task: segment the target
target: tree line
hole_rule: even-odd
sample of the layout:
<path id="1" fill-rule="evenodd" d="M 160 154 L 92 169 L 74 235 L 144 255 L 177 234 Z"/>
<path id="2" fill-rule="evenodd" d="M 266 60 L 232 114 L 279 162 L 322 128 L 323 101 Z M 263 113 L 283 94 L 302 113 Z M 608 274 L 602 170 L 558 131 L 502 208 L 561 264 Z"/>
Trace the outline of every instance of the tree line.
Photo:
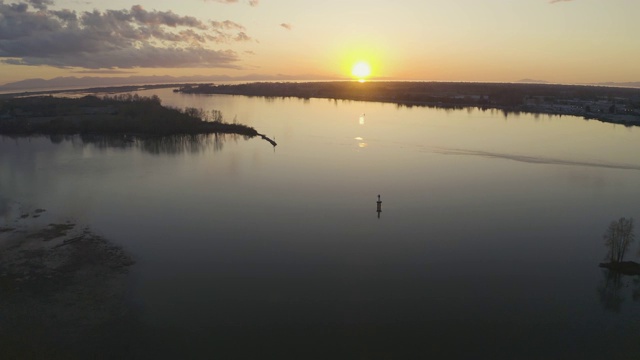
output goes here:
<path id="1" fill-rule="evenodd" d="M 120 94 L 106 97 L 87 96 L 78 98 L 60 98 L 49 96 L 44 96 L 6 99 L 0 102 L 0 133 L 14 135 L 51 134 L 131 134 L 164 135 L 210 133 L 231 133 L 255 137 L 258 133 L 254 128 L 234 122 L 230 123 L 225 121 L 221 112 L 217 110 L 206 111 L 202 109 L 191 108 L 181 109 L 164 107 L 157 96 L 146 97 L 135 94 Z"/>

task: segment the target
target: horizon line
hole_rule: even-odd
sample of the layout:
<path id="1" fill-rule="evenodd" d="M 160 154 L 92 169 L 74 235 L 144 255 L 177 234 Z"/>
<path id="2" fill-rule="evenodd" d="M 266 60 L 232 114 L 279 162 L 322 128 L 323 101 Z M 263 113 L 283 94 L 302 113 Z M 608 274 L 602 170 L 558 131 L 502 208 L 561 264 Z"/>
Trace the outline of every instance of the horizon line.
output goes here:
<path id="1" fill-rule="evenodd" d="M 45 91 L 84 89 L 88 87 L 99 87 L 138 86 L 172 84 L 175 82 L 183 84 L 194 83 L 202 83 L 219 81 L 226 82 L 306 82 L 320 82 L 324 81 L 333 82 L 344 81 L 365 82 L 417 82 L 499 84 L 559 85 L 572 86 L 595 86 L 633 88 L 640 88 L 640 81 L 613 82 L 615 81 L 586 83 L 554 82 L 541 80 L 525 79 L 510 81 L 473 80 L 443 80 L 398 78 L 374 76 L 363 79 L 343 76 L 332 77 L 328 76 L 312 75 L 287 75 L 280 74 L 273 75 L 250 74 L 242 76 L 216 75 L 188 75 L 184 76 L 162 75 L 99 76 L 61 76 L 47 79 L 39 78 L 32 78 L 0 84 L 0 92 L 5 93 L 18 91 L 22 90 L 26 92 L 30 90 Z M 99 79 L 108 80 L 110 84 L 90 83 L 84 84 L 72 83 L 73 81 L 92 80 L 99 81 Z M 68 84 L 55 84 L 55 80 L 70 80 Z M 39 84 L 26 85 L 28 82 L 42 82 Z M 166 78 L 154 83 L 154 78 Z M 128 80 L 138 80 L 141 82 L 125 82 Z"/>

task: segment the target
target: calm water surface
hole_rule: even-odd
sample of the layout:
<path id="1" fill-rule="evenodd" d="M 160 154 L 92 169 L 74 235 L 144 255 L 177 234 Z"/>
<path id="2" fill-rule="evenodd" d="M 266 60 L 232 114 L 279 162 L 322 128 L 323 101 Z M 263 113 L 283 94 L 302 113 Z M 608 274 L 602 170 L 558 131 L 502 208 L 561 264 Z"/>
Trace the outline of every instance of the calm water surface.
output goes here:
<path id="1" fill-rule="evenodd" d="M 163 357 L 219 358 L 412 358 L 431 355 L 447 358 L 628 358 L 640 353 L 640 304 L 632 299 L 640 284 L 632 278 L 623 278 L 620 287 L 612 287 L 597 265 L 606 255 L 601 237 L 609 222 L 622 216 L 640 219 L 640 130 L 571 117 L 502 114 L 498 111 L 465 110 L 451 111 L 363 102 L 182 95 L 164 89 L 141 93 L 160 95 L 164 105 L 222 110 L 227 120 L 248 124 L 279 142 L 275 149 L 263 140 L 230 136 L 126 146 L 66 140 L 0 138 L 0 188 L 5 199 L 44 208 L 64 218 L 72 218 L 128 249 L 138 261 L 133 270 L 132 296 L 136 305 L 135 320 L 113 335 L 125 344 L 114 350 L 105 338 L 105 354 L 152 355 Z M 376 214 L 377 194 L 382 198 L 382 213 Z"/>

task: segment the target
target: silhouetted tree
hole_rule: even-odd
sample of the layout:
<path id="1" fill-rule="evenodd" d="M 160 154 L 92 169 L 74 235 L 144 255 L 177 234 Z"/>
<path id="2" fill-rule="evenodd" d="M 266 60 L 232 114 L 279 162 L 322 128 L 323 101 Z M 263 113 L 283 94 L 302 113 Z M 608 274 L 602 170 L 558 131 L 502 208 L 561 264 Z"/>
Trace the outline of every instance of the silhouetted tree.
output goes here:
<path id="1" fill-rule="evenodd" d="M 611 263 L 622 261 L 631 243 L 634 239 L 634 235 L 633 231 L 634 223 L 632 218 L 627 219 L 623 217 L 616 221 L 612 221 L 604 234 L 605 245 L 608 249 L 607 257 Z"/>

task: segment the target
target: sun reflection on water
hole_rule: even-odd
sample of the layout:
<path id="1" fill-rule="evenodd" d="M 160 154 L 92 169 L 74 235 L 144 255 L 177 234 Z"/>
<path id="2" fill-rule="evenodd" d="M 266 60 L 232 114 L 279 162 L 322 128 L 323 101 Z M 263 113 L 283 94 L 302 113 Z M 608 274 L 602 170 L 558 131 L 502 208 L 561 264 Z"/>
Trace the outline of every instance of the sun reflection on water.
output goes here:
<path id="1" fill-rule="evenodd" d="M 362 140 L 365 140 L 361 137 L 355 137 L 354 140 L 358 141 L 358 147 L 360 148 L 364 148 L 368 147 L 368 144 Z"/>

